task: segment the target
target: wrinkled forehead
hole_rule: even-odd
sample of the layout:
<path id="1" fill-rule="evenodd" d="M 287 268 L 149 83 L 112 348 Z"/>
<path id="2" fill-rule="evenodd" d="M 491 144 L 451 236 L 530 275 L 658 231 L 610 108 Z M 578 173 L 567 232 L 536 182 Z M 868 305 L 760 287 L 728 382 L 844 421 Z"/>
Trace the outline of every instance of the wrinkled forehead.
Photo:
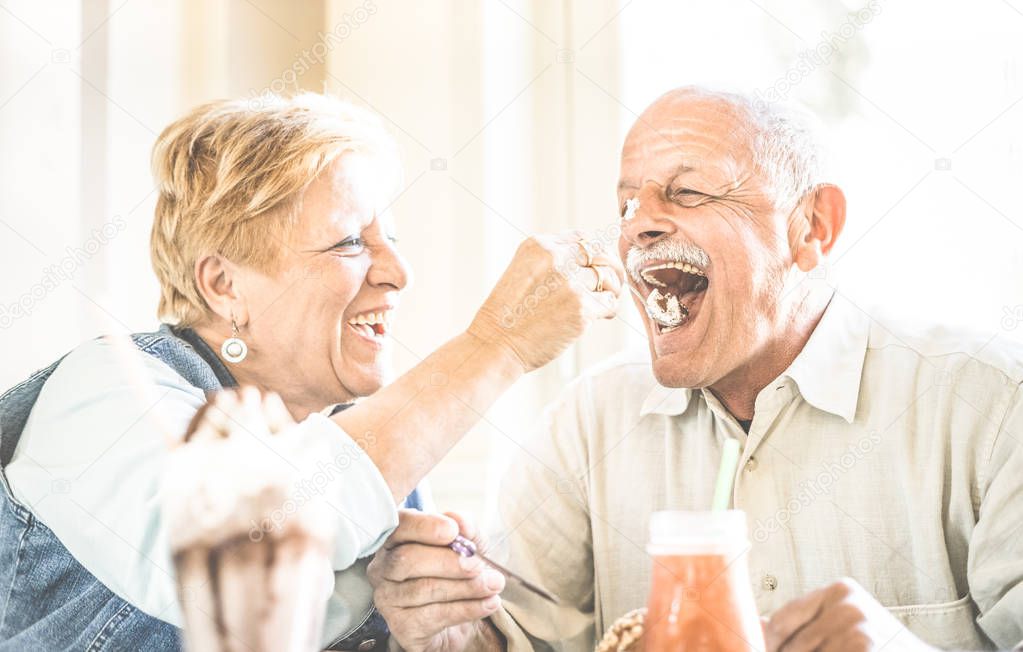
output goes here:
<path id="1" fill-rule="evenodd" d="M 375 223 L 388 231 L 393 230 L 393 217 L 390 207 L 393 201 L 394 173 L 387 161 L 359 153 L 345 153 L 321 172 L 309 186 L 299 204 L 298 220 L 293 234 L 297 242 L 308 244 L 312 242 L 329 244 L 347 235 L 357 233 Z"/>
<path id="2" fill-rule="evenodd" d="M 652 180 L 662 183 L 682 169 L 705 174 L 709 176 L 739 178 L 747 175 L 753 168 L 753 144 L 756 133 L 753 121 L 745 111 L 726 101 L 717 99 L 685 97 L 659 100 L 645 110 L 630 130 L 623 145 L 621 161 L 621 181 L 623 185 L 637 185 Z"/>

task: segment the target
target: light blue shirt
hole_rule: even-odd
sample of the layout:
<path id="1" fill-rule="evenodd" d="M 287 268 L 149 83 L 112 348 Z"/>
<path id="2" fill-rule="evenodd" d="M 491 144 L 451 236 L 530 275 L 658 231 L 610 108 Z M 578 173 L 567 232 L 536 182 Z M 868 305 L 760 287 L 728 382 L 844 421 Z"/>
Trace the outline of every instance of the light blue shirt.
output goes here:
<path id="1" fill-rule="evenodd" d="M 204 394 L 158 358 L 133 348 L 117 350 L 109 341 L 96 340 L 83 344 L 66 357 L 43 387 L 6 472 L 13 495 L 47 525 L 80 563 L 113 592 L 148 614 L 179 627 L 182 623 L 167 535 L 160 507 L 160 478 L 169 453 L 165 432 L 182 432 L 205 400 Z M 315 413 L 296 426 L 305 430 L 303 437 L 321 441 L 330 455 L 324 462 L 316 488 L 337 515 L 333 555 L 334 589 L 327 606 L 324 641 L 329 642 L 359 625 L 372 607 L 372 590 L 364 575 L 367 559 L 397 526 L 397 512 L 390 490 L 374 464 L 334 421 Z M 145 394 L 141 393 L 137 376 L 129 368 L 146 373 Z M 126 366 L 123 355 L 132 355 L 136 361 Z"/>

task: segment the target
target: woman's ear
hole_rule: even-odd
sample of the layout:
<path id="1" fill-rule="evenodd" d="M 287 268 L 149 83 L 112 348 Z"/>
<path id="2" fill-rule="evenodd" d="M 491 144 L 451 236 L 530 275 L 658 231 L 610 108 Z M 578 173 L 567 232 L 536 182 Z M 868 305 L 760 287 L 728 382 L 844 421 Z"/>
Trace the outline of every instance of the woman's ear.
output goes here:
<path id="1" fill-rule="evenodd" d="M 232 319 L 241 327 L 248 322 L 247 305 L 239 290 L 240 272 L 239 268 L 228 260 L 216 254 L 202 257 L 196 261 L 194 272 L 198 289 L 200 294 L 213 312 L 227 323 L 231 323 Z"/>
<path id="2" fill-rule="evenodd" d="M 823 258 L 829 254 L 844 227 L 846 214 L 846 202 L 844 194 L 839 187 L 832 184 L 823 184 L 814 189 L 797 211 L 794 217 L 797 223 L 790 226 L 796 236 L 793 243 L 795 261 L 801 271 L 808 272 L 821 263 Z"/>

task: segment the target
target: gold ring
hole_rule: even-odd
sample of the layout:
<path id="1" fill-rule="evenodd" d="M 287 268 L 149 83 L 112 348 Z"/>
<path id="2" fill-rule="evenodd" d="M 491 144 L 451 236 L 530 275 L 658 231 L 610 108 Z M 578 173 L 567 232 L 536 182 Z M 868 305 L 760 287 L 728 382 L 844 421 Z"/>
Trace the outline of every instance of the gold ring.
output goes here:
<path id="1" fill-rule="evenodd" d="M 580 238 L 576 241 L 582 249 L 586 257 L 586 261 L 583 265 L 583 267 L 591 267 L 593 264 L 593 258 L 591 253 L 584 238 Z"/>
<path id="2" fill-rule="evenodd" d="M 604 279 L 602 270 L 605 265 L 592 265 L 591 267 L 595 272 L 597 276 L 597 282 L 595 287 L 594 292 L 599 293 L 604 291 Z"/>

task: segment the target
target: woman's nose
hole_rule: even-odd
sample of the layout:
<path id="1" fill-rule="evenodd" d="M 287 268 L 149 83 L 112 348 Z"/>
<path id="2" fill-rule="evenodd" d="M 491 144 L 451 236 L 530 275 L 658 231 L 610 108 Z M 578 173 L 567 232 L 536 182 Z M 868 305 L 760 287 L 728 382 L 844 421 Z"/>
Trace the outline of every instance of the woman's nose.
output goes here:
<path id="1" fill-rule="evenodd" d="M 661 196 L 661 188 L 655 184 L 649 183 L 632 197 L 638 201 L 630 219 L 623 218 L 622 231 L 623 235 L 628 242 L 636 247 L 645 248 L 659 240 L 672 235 L 677 232 L 677 226 L 670 216 L 670 211 Z"/>
<path id="2" fill-rule="evenodd" d="M 392 242 L 388 244 L 379 248 L 374 254 L 373 260 L 367 276 L 368 284 L 379 287 L 389 286 L 396 290 L 402 290 L 411 282 L 412 272 L 408 263 Z"/>

